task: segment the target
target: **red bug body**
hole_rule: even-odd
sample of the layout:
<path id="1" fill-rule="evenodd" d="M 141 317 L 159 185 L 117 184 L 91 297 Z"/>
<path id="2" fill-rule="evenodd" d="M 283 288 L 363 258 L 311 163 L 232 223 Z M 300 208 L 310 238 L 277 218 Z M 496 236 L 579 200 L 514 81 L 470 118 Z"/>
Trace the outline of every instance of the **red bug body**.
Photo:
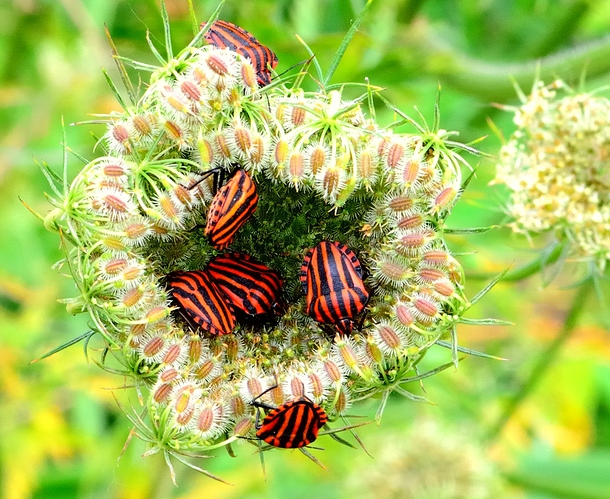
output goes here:
<path id="1" fill-rule="evenodd" d="M 255 37 L 245 30 L 229 22 L 221 20 L 217 20 L 210 27 L 205 36 L 208 43 L 220 48 L 227 48 L 245 57 L 249 58 L 255 70 L 259 86 L 265 86 L 271 83 L 271 73 L 269 67 L 273 69 L 277 66 L 278 60 L 276 55 L 267 47 L 261 44 Z M 200 26 L 205 27 L 205 23 Z"/>
<path id="2" fill-rule="evenodd" d="M 327 421 L 327 415 L 321 407 L 306 398 L 302 398 L 287 402 L 269 412 L 264 418 L 261 427 L 256 431 L 256 436 L 272 446 L 283 448 L 299 448 L 308 445 L 317 439 L 319 430 Z"/>
<path id="3" fill-rule="evenodd" d="M 249 315 L 256 315 L 269 313 L 280 298 L 282 286 L 282 281 L 277 273 L 247 254 L 230 253 L 218 256 L 211 260 L 207 267 L 210 274 L 223 292 L 231 305 Z"/>
<path id="4" fill-rule="evenodd" d="M 235 317 L 221 291 L 207 271 L 203 270 L 197 270 L 184 272 L 178 271 L 167 274 L 167 282 L 171 289 L 170 292 L 172 297 L 179 306 L 181 311 L 187 320 L 194 323 L 203 330 L 215 335 L 222 335 L 232 333 L 236 323 Z"/>
<path id="5" fill-rule="evenodd" d="M 225 249 L 233 240 L 237 231 L 246 223 L 255 210 L 258 202 L 258 195 L 254 184 L 248 173 L 243 170 L 238 169 L 225 185 L 217 191 L 209 208 L 204 234 L 209 237 L 211 244 L 217 249 Z"/>
<path id="6" fill-rule="evenodd" d="M 338 242 L 321 241 L 314 249 L 308 252 L 302 265 L 300 278 L 306 297 L 306 313 L 320 323 L 329 324 L 335 324 L 340 333 L 347 334 L 353 330 L 353 318 L 364 310 L 369 298 L 369 294 L 364 285 L 362 278 L 362 269 L 359 261 L 355 254 L 346 246 Z"/>

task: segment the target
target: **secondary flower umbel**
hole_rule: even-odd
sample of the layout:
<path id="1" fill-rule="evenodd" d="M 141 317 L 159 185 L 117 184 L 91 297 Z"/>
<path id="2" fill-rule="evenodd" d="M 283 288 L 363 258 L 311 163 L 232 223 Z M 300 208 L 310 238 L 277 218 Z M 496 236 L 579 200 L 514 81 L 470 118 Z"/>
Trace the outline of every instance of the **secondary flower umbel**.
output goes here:
<path id="1" fill-rule="evenodd" d="M 603 272 L 610 253 L 610 100 L 590 93 L 576 93 L 559 80 L 548 86 L 539 81 L 535 85 L 530 96 L 521 95 L 522 105 L 511 109 L 515 114 L 514 121 L 518 128 L 500 153 L 501 161 L 497 170 L 496 182 L 506 184 L 511 191 L 508 213 L 513 219 L 511 226 L 516 231 L 524 233 L 537 233 L 553 231 L 558 240 L 571 244 L 573 256 L 591 263 L 599 272 Z"/>

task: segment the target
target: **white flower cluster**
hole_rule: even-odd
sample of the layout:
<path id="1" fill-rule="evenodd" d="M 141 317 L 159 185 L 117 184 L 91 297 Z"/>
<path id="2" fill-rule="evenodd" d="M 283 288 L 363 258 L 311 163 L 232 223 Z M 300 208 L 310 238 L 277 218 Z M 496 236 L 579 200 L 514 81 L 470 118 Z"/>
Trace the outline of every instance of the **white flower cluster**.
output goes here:
<path id="1" fill-rule="evenodd" d="M 518 128 L 500 153 L 501 162 L 497 169 L 496 182 L 505 184 L 510 190 L 509 214 L 514 220 L 511 225 L 515 231 L 526 233 L 553 231 L 559 239 L 572 245 L 576 257 L 591 261 L 602 272 L 610 255 L 610 100 L 593 94 L 574 93 L 561 80 L 547 86 L 537 81 L 530 96 L 516 109 L 514 121 Z M 564 96 L 558 95 L 558 91 L 566 91 Z"/>

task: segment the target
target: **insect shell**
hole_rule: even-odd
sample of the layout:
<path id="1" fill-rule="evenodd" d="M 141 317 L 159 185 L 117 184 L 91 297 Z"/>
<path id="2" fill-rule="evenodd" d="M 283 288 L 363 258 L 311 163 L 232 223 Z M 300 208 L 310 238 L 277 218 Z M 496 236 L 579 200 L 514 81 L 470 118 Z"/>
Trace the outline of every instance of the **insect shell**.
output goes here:
<path id="1" fill-rule="evenodd" d="M 227 248 L 235 237 L 236 233 L 248 220 L 257 208 L 258 196 L 255 185 L 248 173 L 241 169 L 237 169 L 227 183 L 216 192 L 209 208 L 204 233 L 209 239 L 213 247 L 220 250 Z"/>
<path id="2" fill-rule="evenodd" d="M 271 408 L 267 405 L 256 402 L 251 403 L 256 406 L 271 410 L 264 418 L 256 433 L 257 437 L 272 446 L 283 448 L 300 448 L 308 445 L 317 439 L 319 430 L 327 421 L 327 415 L 321 407 L 305 397 L 289 401 L 276 408 Z"/>
<path id="3" fill-rule="evenodd" d="M 364 310 L 369 299 L 369 294 L 364 285 L 362 278 L 362 268 L 358 259 L 352 250 L 345 245 L 338 242 L 321 241 L 318 245 L 308 252 L 301 267 L 300 279 L 306 298 L 306 313 L 318 322 L 335 325 L 340 333 L 347 334 L 352 332 L 354 324 L 354 317 Z"/>
<path id="4" fill-rule="evenodd" d="M 196 270 L 192 271 L 180 271 L 172 272 L 165 277 L 172 299 L 178 306 L 181 314 L 189 324 L 197 326 L 213 335 L 221 335 L 230 334 L 234 330 L 236 323 L 235 315 L 226 301 L 222 291 L 207 270 Z"/>
<path id="5" fill-rule="evenodd" d="M 263 45 L 252 35 L 244 29 L 226 21 L 220 20 L 216 20 L 210 27 L 204 36 L 209 44 L 219 48 L 227 48 L 249 59 L 253 66 L 257 76 L 257 81 L 260 88 L 271 83 L 271 69 L 276 68 L 278 61 L 277 56 L 267 47 Z M 207 23 L 202 23 L 201 28 L 205 27 Z"/>

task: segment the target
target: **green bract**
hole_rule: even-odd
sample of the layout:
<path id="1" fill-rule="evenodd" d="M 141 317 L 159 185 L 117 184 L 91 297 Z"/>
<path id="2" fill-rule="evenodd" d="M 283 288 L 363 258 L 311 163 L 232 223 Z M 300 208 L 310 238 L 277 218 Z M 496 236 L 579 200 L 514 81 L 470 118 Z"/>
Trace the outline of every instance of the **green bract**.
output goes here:
<path id="1" fill-rule="evenodd" d="M 250 61 L 227 49 L 191 46 L 152 72 L 148 90 L 121 113 L 108 116 L 108 130 L 100 142 L 107 154 L 90 162 L 53 202 L 56 207 L 45 220 L 48 228 L 60 231 L 72 245 L 65 255 L 80 294 L 68 302 L 69 311 L 89 313 L 93 330 L 104 337 L 108 351 L 125 366 L 118 372 L 133 378 L 147 408 L 144 418 L 128 412 L 138 434 L 166 456 L 199 455 L 242 437 L 254 437 L 257 409 L 250 403 L 267 388 L 278 385 L 261 399 L 273 407 L 303 395 L 323 407 L 332 422 L 344 416 L 350 404 L 374 396 L 382 396 L 379 419 L 389 393 L 396 391 L 415 400 L 421 400 L 401 385 L 434 374 L 450 364 L 419 375 L 414 369 L 429 348 L 438 342 L 457 351 L 455 325 L 470 305 L 464 296 L 462 267 L 449 251 L 442 235 L 445 221 L 461 190 L 460 163 L 466 164 L 456 151 L 471 149 L 448 139 L 454 134 L 439 129 L 437 117 L 433 129 L 418 127 L 416 134 L 397 133 L 396 126 L 415 122 L 395 109 L 401 120 L 386 128 L 376 123 L 371 103 L 377 90 L 369 86 L 359 99 L 345 99 L 343 88 L 308 92 L 298 87 L 305 73 L 277 80 L 260 90 Z M 171 306 L 163 279 L 170 271 L 202 269 L 216 253 L 201 231 L 213 193 L 213 176 L 201 176 L 212 169 L 232 170 L 237 167 L 247 170 L 256 185 L 260 199 L 256 212 L 239 232 L 230 249 L 251 255 L 283 276 L 286 311 L 275 323 L 239 323 L 234 333 L 220 337 L 190 329 Z M 362 326 L 344 338 L 305 315 L 299 272 L 306 250 L 323 240 L 340 241 L 354 251 L 366 269 L 365 284 L 372 291 Z"/>

